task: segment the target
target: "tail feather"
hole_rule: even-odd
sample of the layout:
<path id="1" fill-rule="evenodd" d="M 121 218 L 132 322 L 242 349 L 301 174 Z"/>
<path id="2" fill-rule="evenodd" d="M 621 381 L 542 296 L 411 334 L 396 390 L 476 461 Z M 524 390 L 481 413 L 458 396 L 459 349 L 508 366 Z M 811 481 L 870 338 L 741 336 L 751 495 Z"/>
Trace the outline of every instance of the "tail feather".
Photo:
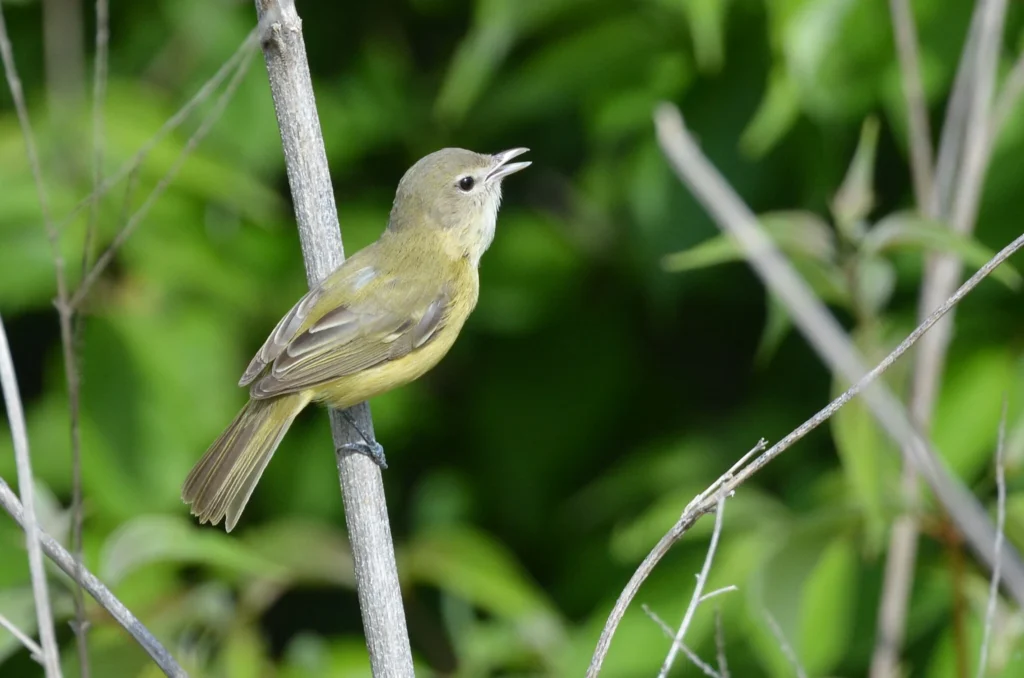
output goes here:
<path id="1" fill-rule="evenodd" d="M 191 506 L 192 514 L 198 516 L 201 523 L 209 522 L 215 525 L 225 518 L 225 529 L 230 532 L 237 522 L 267 464 L 296 416 L 310 401 L 309 396 L 299 393 L 263 400 L 250 400 L 223 433 L 210 447 L 189 473 L 183 488 L 182 499 Z"/>

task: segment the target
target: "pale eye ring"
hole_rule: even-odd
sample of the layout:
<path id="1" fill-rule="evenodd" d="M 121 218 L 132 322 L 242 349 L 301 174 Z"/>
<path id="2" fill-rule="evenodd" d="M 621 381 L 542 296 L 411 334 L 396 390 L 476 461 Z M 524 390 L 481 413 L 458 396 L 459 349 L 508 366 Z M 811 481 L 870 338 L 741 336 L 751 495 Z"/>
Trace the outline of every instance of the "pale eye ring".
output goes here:
<path id="1" fill-rule="evenodd" d="M 475 186 L 475 181 L 473 177 L 468 175 L 462 177 L 458 180 L 457 184 L 460 189 L 465 192 L 469 192 Z"/>

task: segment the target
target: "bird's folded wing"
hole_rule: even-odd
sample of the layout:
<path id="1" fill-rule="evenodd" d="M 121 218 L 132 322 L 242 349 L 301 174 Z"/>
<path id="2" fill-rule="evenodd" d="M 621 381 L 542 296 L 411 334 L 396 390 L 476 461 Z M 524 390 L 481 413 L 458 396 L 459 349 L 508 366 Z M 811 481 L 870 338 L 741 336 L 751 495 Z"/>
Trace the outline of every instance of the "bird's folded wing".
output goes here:
<path id="1" fill-rule="evenodd" d="M 250 395 L 255 398 L 264 398 L 303 390 L 320 383 L 355 373 L 383 362 L 401 357 L 429 342 L 443 325 L 449 313 L 450 296 L 445 289 L 433 289 L 417 277 L 395 276 L 372 286 L 371 294 L 352 295 L 352 299 L 338 303 L 310 323 L 309 316 L 318 301 L 326 296 L 345 299 L 333 288 L 329 294 L 318 288 L 302 299 L 279 323 L 246 371 L 242 384 L 251 383 Z"/>

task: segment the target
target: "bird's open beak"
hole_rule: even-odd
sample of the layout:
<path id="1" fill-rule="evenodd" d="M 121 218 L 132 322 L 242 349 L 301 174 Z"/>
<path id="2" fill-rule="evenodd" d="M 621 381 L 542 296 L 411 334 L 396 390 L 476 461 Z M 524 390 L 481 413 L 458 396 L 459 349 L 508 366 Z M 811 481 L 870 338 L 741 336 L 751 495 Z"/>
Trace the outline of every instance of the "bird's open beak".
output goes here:
<path id="1" fill-rule="evenodd" d="M 509 175 L 525 168 L 532 164 L 530 161 L 523 162 L 509 163 L 509 161 L 529 151 L 527 148 L 514 148 L 493 155 L 493 167 L 484 179 L 489 182 L 495 180 L 500 180 Z"/>

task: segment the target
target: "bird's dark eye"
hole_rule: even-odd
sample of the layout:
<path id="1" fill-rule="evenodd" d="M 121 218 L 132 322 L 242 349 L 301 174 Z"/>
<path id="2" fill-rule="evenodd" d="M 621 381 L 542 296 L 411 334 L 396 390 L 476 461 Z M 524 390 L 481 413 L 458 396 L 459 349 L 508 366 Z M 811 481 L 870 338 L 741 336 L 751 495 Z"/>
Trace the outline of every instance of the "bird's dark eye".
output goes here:
<path id="1" fill-rule="evenodd" d="M 471 176 L 464 176 L 458 180 L 458 185 L 460 189 L 466 192 L 470 191 L 473 187 L 475 183 L 475 179 Z"/>

